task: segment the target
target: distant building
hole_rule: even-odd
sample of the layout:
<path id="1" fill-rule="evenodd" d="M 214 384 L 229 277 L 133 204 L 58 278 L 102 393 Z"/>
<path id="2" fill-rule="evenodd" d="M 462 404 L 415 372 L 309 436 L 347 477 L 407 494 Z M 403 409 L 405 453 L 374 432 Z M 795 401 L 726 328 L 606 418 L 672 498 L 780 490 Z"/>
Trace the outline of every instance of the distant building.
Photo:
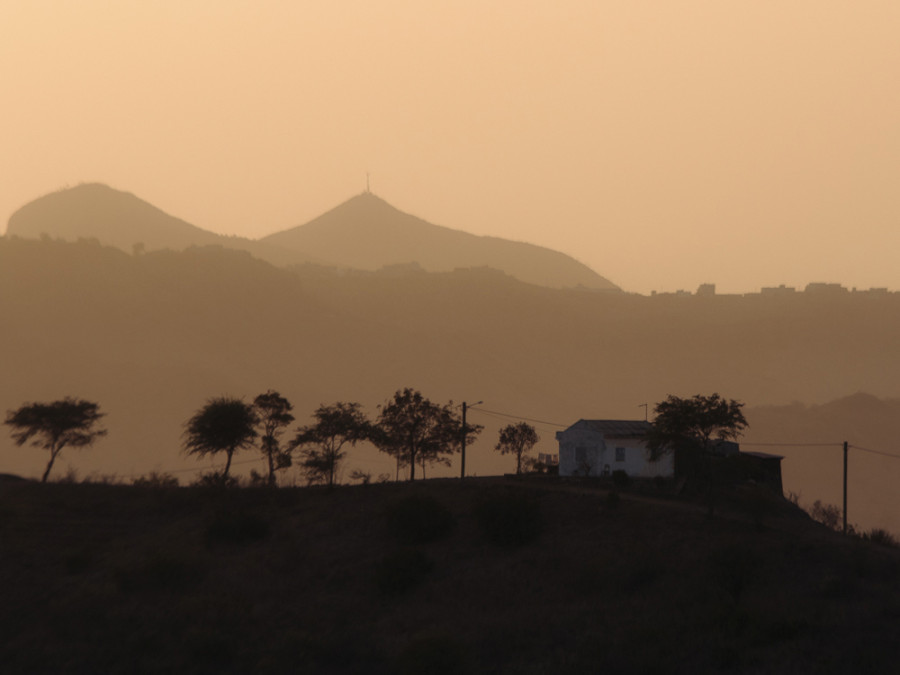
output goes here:
<path id="1" fill-rule="evenodd" d="M 696 467 L 695 461 L 677 452 L 664 454 L 656 462 L 649 459 L 645 438 L 652 426 L 650 422 L 625 420 L 582 420 L 555 434 L 559 445 L 559 476 L 607 476 L 620 469 L 633 478 L 689 476 Z M 782 495 L 781 456 L 755 452 L 741 452 L 738 442 L 714 439 L 710 447 L 710 459 L 721 482 L 734 484 L 752 481 L 768 488 Z"/>
<path id="2" fill-rule="evenodd" d="M 674 475 L 674 457 L 669 453 L 653 463 L 648 458 L 645 436 L 651 427 L 650 422 L 621 420 L 586 420 L 582 419 L 566 429 L 557 433 L 556 438 L 559 443 L 559 476 L 599 476 L 608 475 L 619 469 L 634 477 L 649 477 L 659 476 L 670 477 Z"/>
<path id="3" fill-rule="evenodd" d="M 716 293 L 716 285 L 711 283 L 704 283 L 699 286 L 696 292 L 696 296 L 714 296 Z"/>
<path id="4" fill-rule="evenodd" d="M 792 295 L 796 293 L 796 289 L 793 287 L 788 287 L 783 284 L 776 287 L 763 287 L 760 294 L 769 296 L 774 295 Z"/>
<path id="5" fill-rule="evenodd" d="M 848 289 L 837 283 L 830 283 L 815 282 L 807 284 L 804 292 L 808 294 L 823 294 L 834 295 L 848 293 Z"/>

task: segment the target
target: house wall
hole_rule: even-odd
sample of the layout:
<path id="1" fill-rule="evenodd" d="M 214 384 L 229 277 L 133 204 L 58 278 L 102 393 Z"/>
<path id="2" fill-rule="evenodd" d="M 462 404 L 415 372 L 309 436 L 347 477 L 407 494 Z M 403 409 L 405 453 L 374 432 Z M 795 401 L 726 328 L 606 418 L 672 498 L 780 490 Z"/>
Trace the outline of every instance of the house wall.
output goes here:
<path id="1" fill-rule="evenodd" d="M 568 429 L 557 434 L 559 445 L 559 475 L 564 476 L 586 475 L 601 476 L 607 469 L 610 474 L 617 470 L 624 470 L 629 476 L 650 478 L 659 475 L 667 477 L 674 475 L 674 463 L 672 455 L 666 455 L 656 462 L 650 462 L 647 458 L 646 447 L 642 439 L 628 438 L 608 438 L 584 425 L 576 424 Z M 618 447 L 623 451 L 617 452 Z"/>

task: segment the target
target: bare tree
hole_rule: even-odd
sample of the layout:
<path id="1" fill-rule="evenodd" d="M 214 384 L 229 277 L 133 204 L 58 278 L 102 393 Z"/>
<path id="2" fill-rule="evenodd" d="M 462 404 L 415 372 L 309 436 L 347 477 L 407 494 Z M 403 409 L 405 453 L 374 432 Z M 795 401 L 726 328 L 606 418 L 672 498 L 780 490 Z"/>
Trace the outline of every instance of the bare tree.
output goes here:
<path id="1" fill-rule="evenodd" d="M 13 411 L 8 411 L 5 423 L 13 428 L 11 434 L 19 447 L 32 439 L 31 445 L 49 450 L 50 458 L 40 481 L 46 482 L 55 461 L 64 447 L 83 447 L 92 445 L 96 439 L 107 434 L 107 430 L 97 426 L 104 413 L 100 413 L 98 404 L 84 400 L 68 398 L 50 403 L 28 403 Z"/>

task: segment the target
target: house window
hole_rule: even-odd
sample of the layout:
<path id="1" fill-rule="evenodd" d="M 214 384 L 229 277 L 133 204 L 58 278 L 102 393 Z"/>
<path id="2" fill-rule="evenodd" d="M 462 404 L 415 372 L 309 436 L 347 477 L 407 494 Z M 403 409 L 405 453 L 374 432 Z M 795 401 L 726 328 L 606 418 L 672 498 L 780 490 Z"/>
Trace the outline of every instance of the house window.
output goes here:
<path id="1" fill-rule="evenodd" d="M 615 462 L 625 462 L 625 447 L 615 447 Z"/>

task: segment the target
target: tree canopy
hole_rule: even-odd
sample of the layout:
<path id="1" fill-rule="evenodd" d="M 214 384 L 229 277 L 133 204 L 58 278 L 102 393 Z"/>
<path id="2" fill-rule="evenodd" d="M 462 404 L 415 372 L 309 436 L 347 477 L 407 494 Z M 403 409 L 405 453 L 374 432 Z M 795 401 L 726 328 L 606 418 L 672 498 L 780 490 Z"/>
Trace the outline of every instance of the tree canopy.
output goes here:
<path id="1" fill-rule="evenodd" d="M 267 481 L 270 486 L 275 486 L 275 471 L 290 466 L 291 462 L 290 453 L 281 451 L 279 437 L 283 429 L 292 423 L 295 419 L 291 412 L 293 408 L 289 401 L 277 392 L 269 389 L 266 393 L 258 395 L 254 400 L 253 406 L 262 430 L 261 441 L 261 449 L 268 462 L 268 474 Z"/>
<path id="2" fill-rule="evenodd" d="M 11 433 L 18 447 L 31 440 L 33 446 L 49 450 L 50 458 L 42 477 L 42 482 L 46 482 L 55 460 L 65 446 L 78 447 L 90 446 L 98 438 L 107 434 L 106 430 L 99 427 L 99 420 L 105 415 L 99 411 L 98 404 L 84 400 L 67 397 L 67 398 L 49 403 L 26 403 L 16 410 L 8 412 L 4 423 L 14 429 Z"/>
<path id="3" fill-rule="evenodd" d="M 514 454 L 516 458 L 516 473 L 521 474 L 523 457 L 539 441 L 539 437 L 534 427 L 526 422 L 521 422 L 516 424 L 511 424 L 501 429 L 499 439 L 494 449 L 503 454 Z"/>
<path id="4" fill-rule="evenodd" d="M 359 442 L 373 437 L 373 426 L 361 411 L 359 403 L 338 402 L 329 406 L 321 405 L 314 413 L 316 423 L 298 428 L 296 437 L 291 443 L 291 449 L 300 449 L 301 455 L 300 465 L 309 482 L 325 482 L 330 488 L 334 485 L 339 464 L 346 454 L 343 449 L 346 444 L 354 445 Z"/>
<path id="5" fill-rule="evenodd" d="M 425 464 L 441 463 L 446 465 L 450 463 L 449 455 L 456 451 L 462 439 L 463 428 L 461 418 L 456 412 L 451 401 L 444 405 L 433 403 L 419 392 L 410 388 L 396 391 L 391 400 L 381 407 L 374 439 L 379 448 L 397 458 L 398 466 L 410 466 L 409 480 L 414 480 L 416 463 L 420 463 L 424 470 Z M 481 431 L 482 426 L 466 424 L 467 440 L 472 439 Z"/>
<path id="6" fill-rule="evenodd" d="M 251 446 L 257 435 L 256 427 L 258 418 L 253 406 L 237 398 L 225 396 L 210 399 L 185 425 L 184 440 L 184 448 L 187 453 L 202 456 L 224 452 L 228 457 L 222 475 L 223 479 L 227 479 L 233 455 L 237 450 Z"/>
<path id="7" fill-rule="evenodd" d="M 709 396 L 697 395 L 691 398 L 681 398 L 671 395 L 664 401 L 657 404 L 654 409 L 655 417 L 650 431 L 647 437 L 647 446 L 652 459 L 657 459 L 664 454 L 679 449 L 708 452 L 713 440 L 736 440 L 748 425 L 741 409 L 744 404 L 732 399 L 724 399 L 717 392 Z"/>

